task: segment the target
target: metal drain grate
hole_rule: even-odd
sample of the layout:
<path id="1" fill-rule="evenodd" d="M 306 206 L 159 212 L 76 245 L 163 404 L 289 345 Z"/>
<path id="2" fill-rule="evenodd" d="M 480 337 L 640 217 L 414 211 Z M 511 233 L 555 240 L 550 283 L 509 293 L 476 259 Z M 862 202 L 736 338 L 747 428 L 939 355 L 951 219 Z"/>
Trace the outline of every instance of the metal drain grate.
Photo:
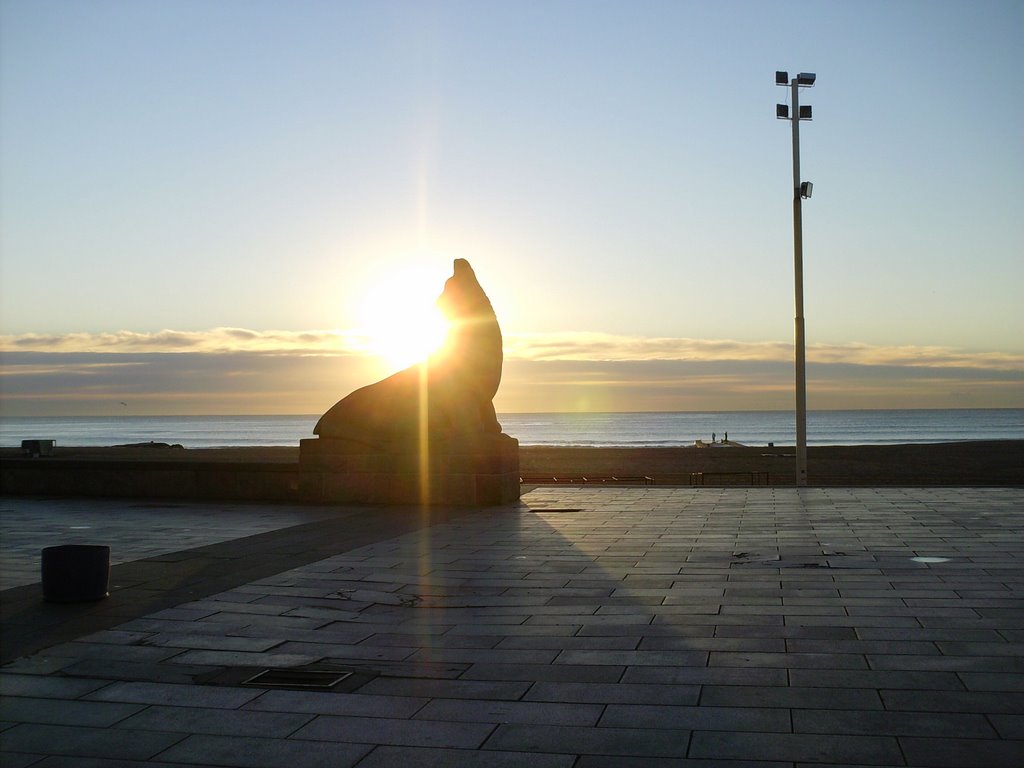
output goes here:
<path id="1" fill-rule="evenodd" d="M 280 669 L 266 669 L 243 681 L 242 685 L 264 688 L 296 688 L 312 690 L 329 690 L 352 675 L 352 672 L 346 672 L 289 668 Z"/>

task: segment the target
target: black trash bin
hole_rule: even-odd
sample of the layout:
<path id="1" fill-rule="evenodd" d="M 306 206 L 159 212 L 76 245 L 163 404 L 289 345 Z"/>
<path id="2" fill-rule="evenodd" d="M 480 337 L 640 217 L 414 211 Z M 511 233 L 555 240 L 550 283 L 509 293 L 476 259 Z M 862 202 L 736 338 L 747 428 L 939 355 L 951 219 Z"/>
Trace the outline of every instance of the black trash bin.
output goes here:
<path id="1" fill-rule="evenodd" d="M 100 600 L 109 596 L 110 547 L 106 545 L 83 545 L 77 544 L 47 547 L 42 550 L 42 583 L 44 600 L 54 602 L 76 602 Z"/>

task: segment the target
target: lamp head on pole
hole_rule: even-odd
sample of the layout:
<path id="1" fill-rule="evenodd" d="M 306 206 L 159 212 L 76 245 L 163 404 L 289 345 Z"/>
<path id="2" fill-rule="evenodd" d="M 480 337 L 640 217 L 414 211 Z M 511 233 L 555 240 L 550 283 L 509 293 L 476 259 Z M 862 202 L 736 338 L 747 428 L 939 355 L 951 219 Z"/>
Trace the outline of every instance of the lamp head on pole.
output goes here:
<path id="1" fill-rule="evenodd" d="M 776 119 L 803 121 L 809 121 L 813 119 L 812 107 L 808 105 L 799 105 L 798 109 L 792 112 L 788 104 L 776 104 Z M 776 85 L 783 86 L 795 85 L 797 87 L 812 87 L 815 83 L 817 76 L 813 73 L 799 73 L 790 81 L 788 72 L 779 70 L 775 74 Z M 794 101 L 796 101 L 796 93 L 794 89 Z"/>

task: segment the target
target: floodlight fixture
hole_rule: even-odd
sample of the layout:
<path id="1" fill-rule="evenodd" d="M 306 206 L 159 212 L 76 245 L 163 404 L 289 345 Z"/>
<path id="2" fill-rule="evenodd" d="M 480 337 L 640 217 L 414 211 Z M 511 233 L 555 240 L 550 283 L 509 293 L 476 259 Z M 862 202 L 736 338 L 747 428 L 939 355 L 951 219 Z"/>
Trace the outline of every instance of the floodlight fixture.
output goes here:
<path id="1" fill-rule="evenodd" d="M 776 85 L 784 86 L 789 84 L 789 75 L 787 71 L 775 71 L 775 81 Z"/>
<path id="2" fill-rule="evenodd" d="M 796 78 L 798 86 L 804 86 L 809 87 L 814 85 L 817 76 L 813 73 L 799 73 Z"/>
<path id="3" fill-rule="evenodd" d="M 806 199 L 810 199 L 812 195 L 813 183 L 805 181 L 801 183 L 800 188 L 800 193 L 802 198 Z"/>
<path id="4" fill-rule="evenodd" d="M 778 119 L 789 119 L 789 106 L 785 104 L 777 104 L 776 114 Z"/>
<path id="5" fill-rule="evenodd" d="M 809 105 L 799 105 L 799 119 L 804 120 L 812 120 L 812 107 Z"/>

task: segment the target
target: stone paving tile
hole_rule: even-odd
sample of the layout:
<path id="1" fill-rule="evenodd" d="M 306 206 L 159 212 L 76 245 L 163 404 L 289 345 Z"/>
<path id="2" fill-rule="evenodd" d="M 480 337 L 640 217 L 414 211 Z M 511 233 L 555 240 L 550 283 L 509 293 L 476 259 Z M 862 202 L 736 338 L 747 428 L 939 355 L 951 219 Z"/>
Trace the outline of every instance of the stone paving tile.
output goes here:
<path id="1" fill-rule="evenodd" d="M 967 655 L 990 656 L 1013 656 L 1019 658 L 1024 658 L 1024 643 L 1004 642 L 969 642 L 941 641 L 936 644 L 943 654 L 954 656 Z"/>
<path id="2" fill-rule="evenodd" d="M 431 640 L 431 648 L 442 649 L 460 648 L 471 649 L 492 649 L 509 639 L 501 635 L 444 635 L 436 637 Z M 422 648 L 422 637 L 414 634 L 388 633 L 376 633 L 360 641 L 359 645 L 366 647 L 387 648 L 406 648 L 412 652 Z M 527 645 L 522 648 L 528 650 L 533 648 Z M 544 645 L 537 648 L 543 649 Z"/>
<path id="3" fill-rule="evenodd" d="M 473 664 L 499 664 L 548 665 L 555 661 L 558 655 L 557 651 L 549 650 L 479 649 L 445 648 L 419 649 L 408 658 L 413 661 L 425 661 L 429 660 Z"/>
<path id="4" fill-rule="evenodd" d="M 328 657 L 388 661 L 401 661 L 414 658 L 417 649 L 405 647 L 383 647 L 324 642 L 286 641 L 274 648 L 274 654 L 291 654 L 315 659 Z M 280 664 L 276 664 L 272 666 L 287 666 Z"/>
<path id="5" fill-rule="evenodd" d="M 13 722 L 96 727 L 109 727 L 142 710 L 144 706 L 132 704 L 66 700 L 6 696 L 0 700 L 0 720 Z"/>
<path id="6" fill-rule="evenodd" d="M 1014 674 L 983 672 L 959 672 L 958 676 L 969 691 L 1000 691 L 1024 693 L 1024 674 Z"/>
<path id="7" fill-rule="evenodd" d="M 410 718 L 423 708 L 429 700 L 423 697 L 373 695 L 361 692 L 357 694 L 310 691 L 272 690 L 266 692 L 244 706 L 246 710 L 277 712 L 376 717 Z"/>
<path id="8" fill-rule="evenodd" d="M 33 768 L 146 768 L 147 766 L 158 765 L 163 768 L 192 768 L 184 763 L 169 763 L 161 760 L 157 764 L 146 761 L 126 760 L 119 760 L 107 758 L 98 758 L 62 756 L 60 757 L 49 757 L 40 762 L 32 763 Z M 6 762 L 3 768 L 7 768 Z"/>
<path id="9" fill-rule="evenodd" d="M 552 650 L 556 651 L 567 650 L 635 650 L 642 640 L 642 636 L 623 636 L 601 637 L 577 636 L 514 636 L 516 637 L 502 637 L 495 647 L 499 649 Z"/>
<path id="10" fill-rule="evenodd" d="M 996 738 L 997 734 L 983 716 L 960 713 L 942 714 L 930 712 L 861 711 L 843 710 L 821 711 L 817 710 L 795 710 L 792 715 L 794 733 L 849 734 L 940 737 L 954 733 L 961 738 Z"/>
<path id="11" fill-rule="evenodd" d="M 44 755 L 26 754 L 4 753 L 4 764 L 5 768 L 25 768 L 32 765 L 37 766 L 41 765 L 40 761 L 44 760 Z"/>
<path id="12" fill-rule="evenodd" d="M 702 651 L 654 650 L 625 651 L 605 650 L 567 650 L 558 654 L 555 663 L 575 666 L 590 665 L 641 666 L 659 666 L 704 667 L 708 662 L 708 653 Z"/>
<path id="13" fill-rule="evenodd" d="M 334 643 L 340 645 L 358 645 L 375 634 L 375 628 L 371 626 L 337 622 L 324 627 L 314 629 L 296 628 L 268 628 L 256 626 L 233 626 L 221 633 L 230 637 L 246 637 L 261 640 L 274 640 L 280 642 L 290 641 L 320 643 Z M 207 630 L 211 625 L 201 627 L 198 621 L 195 629 L 203 628 L 203 634 L 208 634 Z"/>
<path id="14" fill-rule="evenodd" d="M 868 665 L 863 656 L 854 654 L 810 653 L 791 652 L 787 653 L 722 652 L 711 652 L 708 665 L 719 667 L 743 667 L 766 668 L 783 667 L 789 669 L 827 669 L 831 670 L 854 669 L 867 669 Z"/>
<path id="15" fill-rule="evenodd" d="M 30 696 L 34 698 L 50 698 L 66 700 L 75 699 L 107 686 L 110 681 L 81 678 L 50 677 L 43 675 L 32 675 L 12 674 L 4 672 L 0 675 L 0 693 L 3 697 L 14 696 Z"/>
<path id="16" fill-rule="evenodd" d="M 710 668 L 692 667 L 688 668 L 639 666 L 628 668 L 622 678 L 622 682 L 627 683 L 739 685 L 784 686 L 790 684 L 786 669 L 727 668 L 721 667 Z"/>
<path id="17" fill-rule="evenodd" d="M 750 733 L 731 733 L 726 731 L 694 732 L 690 753 L 693 757 L 724 759 L 799 761 L 817 761 L 842 764 L 903 765 L 903 758 L 896 738 L 883 736 L 851 736 L 840 739 L 830 736 L 806 734 Z"/>
<path id="18" fill-rule="evenodd" d="M 191 734 L 209 734 L 216 735 L 285 738 L 311 720 L 315 715 L 243 710 L 229 710 L 174 706 L 150 706 L 143 711 L 117 724 L 117 728 L 133 731 L 167 731 Z"/>
<path id="19" fill-rule="evenodd" d="M 997 713 L 1016 714 L 1024 712 L 1024 693 L 918 690 L 878 690 L 886 709 L 900 711 L 944 712 L 962 713 Z"/>
<path id="20" fill-rule="evenodd" d="M 178 634 L 164 633 L 149 635 L 142 633 L 126 633 L 133 635 L 141 636 L 138 640 L 144 640 L 147 646 L 164 646 L 178 649 L 262 652 L 275 648 L 286 641 L 280 639 L 272 639 L 257 637 L 226 636 L 207 634 Z"/>
<path id="21" fill-rule="evenodd" d="M 326 625 L 329 620 L 313 618 L 278 615 L 255 615 L 224 611 L 220 611 L 203 618 L 209 618 L 212 623 L 233 624 L 242 627 L 258 628 L 267 633 L 277 632 L 283 630 L 311 630 L 320 628 Z M 192 619 L 184 619 L 184 621 L 192 621 Z"/>
<path id="22" fill-rule="evenodd" d="M 609 614 L 601 615 L 591 614 L 537 615 L 528 617 L 528 626 L 565 625 L 596 627 L 607 625 L 612 625 L 616 626 L 629 625 L 634 627 L 633 632 L 636 632 L 636 625 L 649 625 L 656 617 L 655 613 L 638 613 L 634 612 L 625 614 Z"/>
<path id="23" fill-rule="evenodd" d="M 302 666 L 321 660 L 323 655 L 276 652 L 262 652 L 264 653 L 225 650 L 189 650 L 180 652 L 175 658 L 175 663 L 189 665 L 210 667 L 231 666 L 280 667 Z"/>
<path id="24" fill-rule="evenodd" d="M 869 627 L 916 627 L 926 620 L 915 615 L 860 615 L 831 616 L 793 615 L 785 617 L 787 625 L 808 627 L 819 626 L 849 627 L 857 629 Z M 950 623 L 955 619 L 949 619 Z"/>
<path id="25" fill-rule="evenodd" d="M 600 727 L 625 727 L 703 730 L 791 732 L 790 715 L 786 709 L 774 708 L 695 706 L 667 706 L 612 704 L 607 707 L 599 723 Z"/>
<path id="26" fill-rule="evenodd" d="M 237 709 L 260 695 L 261 691 L 257 689 L 200 686 L 144 682 L 115 682 L 85 697 L 88 701 L 100 701 L 134 703 L 152 705 L 159 705 L 203 707 L 221 709 Z"/>
<path id="27" fill-rule="evenodd" d="M 713 637 L 716 633 L 716 624 L 710 623 L 696 625 L 691 623 L 685 624 L 653 624 L 640 626 L 636 624 L 609 624 L 597 626 L 580 625 L 568 632 L 537 633 L 554 635 L 559 634 L 570 634 L 574 636 L 587 638 L 592 637 L 600 638 L 611 637 L 636 637 L 639 631 L 644 638 L 655 637 Z M 705 617 L 696 617 L 694 621 L 702 621 Z M 557 626 L 550 629 L 563 629 Z"/>
<path id="28" fill-rule="evenodd" d="M 655 636 L 653 637 L 644 637 L 640 643 L 639 650 L 650 651 L 664 650 L 721 651 L 771 653 L 785 652 L 786 648 L 786 641 L 780 638 L 732 638 L 714 637 L 708 638 Z"/>
<path id="29" fill-rule="evenodd" d="M 222 601 L 210 599 L 206 600 L 186 603 L 175 610 L 191 610 L 203 612 L 212 617 L 221 613 L 250 615 L 281 615 L 291 608 L 292 603 L 282 605 L 278 604 L 269 605 L 265 603 L 255 602 Z"/>
<path id="30" fill-rule="evenodd" d="M 292 740 L 208 735 L 192 735 L 159 754 L 160 765 L 165 761 L 237 768 L 348 768 L 355 765 L 372 749 L 372 745 L 355 743 L 322 743 Z"/>
<path id="31" fill-rule="evenodd" d="M 1024 741 L 1000 741 L 962 738 L 919 738 L 901 737 L 899 742 L 909 765 L 925 765 L 937 768 L 1020 768 L 1024 763 Z"/>
<path id="32" fill-rule="evenodd" d="M 530 664 L 529 664 L 480 663 L 471 665 L 460 678 L 466 680 L 514 681 L 591 682 L 617 682 L 623 677 L 624 667 L 613 665 Z"/>
<path id="33" fill-rule="evenodd" d="M 572 703 L 692 705 L 697 703 L 700 696 L 701 687 L 696 685 L 662 684 L 643 685 L 623 683 L 595 683 L 549 682 L 545 681 L 533 684 L 524 697 L 528 700 Z"/>
<path id="34" fill-rule="evenodd" d="M 130 738 L 125 738 L 125 733 L 116 729 L 27 723 L 18 725 L 3 732 L 3 751 L 8 752 L 24 752 L 42 755 L 57 755 L 80 756 L 101 758 L 147 760 L 184 738 L 183 734 L 134 731 Z"/>
<path id="35" fill-rule="evenodd" d="M 862 630 L 851 627 L 817 626 L 774 626 L 770 627 L 756 626 L 717 626 L 714 633 L 716 637 L 747 638 L 779 638 L 784 640 L 795 639 L 836 640 L 856 640 Z"/>
<path id="36" fill-rule="evenodd" d="M 902 640 L 854 640 L 850 641 L 834 640 L 791 639 L 785 641 L 785 650 L 792 653 L 834 653 L 857 654 L 890 654 L 937 655 L 941 653 L 937 644 L 929 642 Z"/>
<path id="37" fill-rule="evenodd" d="M 120 625 L 118 631 L 152 634 L 164 633 L 181 635 L 190 634 L 208 634 L 216 636 L 226 636 L 240 633 L 247 625 L 243 622 L 232 623 L 221 621 L 209 621 L 195 620 L 189 621 L 161 619 L 154 619 L 149 617 L 130 620 Z"/>
<path id="38" fill-rule="evenodd" d="M 46 650 L 46 656 L 52 656 L 79 659 L 113 659 L 127 661 L 135 661 L 156 662 L 168 659 L 182 653 L 181 649 L 122 644 L 116 645 L 75 641 L 55 646 Z"/>
<path id="39" fill-rule="evenodd" d="M 479 751 L 381 746 L 374 749 L 372 753 L 359 763 L 359 768 L 435 768 L 538 768 L 574 768 L 575 755 L 565 755 L 513 752 Z"/>
<path id="40" fill-rule="evenodd" d="M 925 691 L 959 691 L 965 689 L 959 678 L 954 672 L 942 671 L 919 671 L 794 669 L 789 672 L 789 681 L 791 685 L 802 687 L 842 687 L 886 689 L 905 689 Z"/>
<path id="41" fill-rule="evenodd" d="M 491 681 L 380 677 L 370 681 L 360 689 L 360 693 L 387 696 L 400 696 L 436 698 L 519 700 L 530 687 L 529 681 Z"/>
<path id="42" fill-rule="evenodd" d="M 130 662 L 115 660 L 97 659 L 77 660 L 71 659 L 72 663 L 61 668 L 59 673 L 74 677 L 100 678 L 110 681 L 130 681 L 173 684 L 190 684 L 199 676 L 216 671 L 218 667 L 179 664 L 170 662 Z"/>
<path id="43" fill-rule="evenodd" d="M 899 654 L 901 655 L 868 655 L 867 660 L 873 670 L 927 670 L 977 672 L 999 672 L 1024 674 L 1024 658 L 1003 656 L 945 656 Z"/>
<path id="44" fill-rule="evenodd" d="M 339 743 L 364 743 L 381 745 L 418 746 L 463 749 L 475 749 L 480 747 L 494 729 L 494 725 L 479 723 L 336 716 L 321 715 L 315 718 L 291 736 L 296 740 L 329 741 Z"/>
<path id="45" fill-rule="evenodd" d="M 1005 714 L 1001 715 L 989 714 L 988 719 L 993 725 L 1001 738 L 1008 739 L 1024 739 L 1024 714 Z"/>
<path id="46" fill-rule="evenodd" d="M 484 746 L 485 749 L 530 752 L 579 754 L 630 755 L 657 757 L 682 757 L 686 755 L 690 734 L 688 730 L 627 728 L 593 728 L 545 725 L 500 725 Z"/>
<path id="47" fill-rule="evenodd" d="M 469 700 L 438 699 L 429 703 L 415 715 L 416 719 L 457 722 L 502 723 L 554 725 L 593 726 L 601 718 L 604 707 L 597 704 L 563 703 L 521 702 Z"/>
<path id="48" fill-rule="evenodd" d="M 582 755 L 572 768 L 794 768 L 791 762 L 764 761 L 710 760 L 690 758 L 660 758 L 620 756 Z"/>
<path id="49" fill-rule="evenodd" d="M 133 645 L 145 641 L 150 642 L 153 633 L 116 630 L 102 630 L 79 638 L 77 642 L 110 644 L 121 645 Z"/>
<path id="50" fill-rule="evenodd" d="M 769 707 L 822 710 L 835 709 L 862 710 L 881 710 L 883 705 L 877 691 L 873 689 L 843 688 L 767 687 L 736 685 L 724 686 L 706 685 L 701 687 L 700 702 L 702 706 Z"/>

